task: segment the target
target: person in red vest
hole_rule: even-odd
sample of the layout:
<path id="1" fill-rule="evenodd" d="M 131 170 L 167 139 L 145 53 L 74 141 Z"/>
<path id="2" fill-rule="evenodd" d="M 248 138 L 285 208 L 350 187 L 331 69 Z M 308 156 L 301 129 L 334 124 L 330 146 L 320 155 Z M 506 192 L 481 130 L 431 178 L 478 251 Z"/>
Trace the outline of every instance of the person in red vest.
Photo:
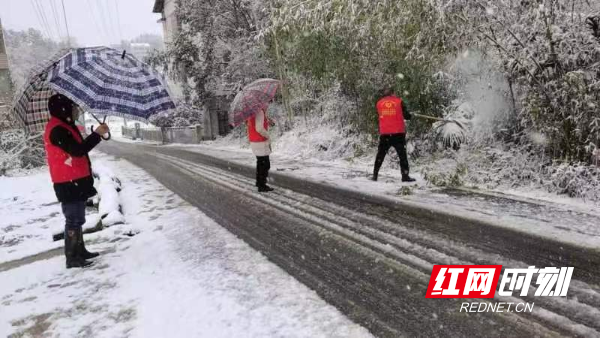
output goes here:
<path id="1" fill-rule="evenodd" d="M 45 128 L 44 142 L 50 174 L 58 201 L 61 203 L 62 211 L 66 220 L 65 227 L 65 255 L 67 268 L 79 267 L 86 267 L 93 263 L 87 260 L 96 257 L 100 254 L 87 251 L 83 241 L 82 226 L 85 222 L 85 216 L 86 200 L 97 193 L 93 185 L 93 179 L 90 160 L 88 154 L 93 148 L 101 142 L 101 135 L 105 134 L 110 130 L 106 124 L 100 125 L 91 135 L 84 139 L 75 124 L 78 117 L 78 110 L 76 104 L 64 95 L 56 94 L 51 97 L 48 102 L 48 107 L 51 117 Z"/>
<path id="2" fill-rule="evenodd" d="M 406 148 L 406 129 L 405 120 L 410 120 L 411 116 L 402 99 L 396 96 L 392 88 L 386 88 L 383 92 L 383 97 L 378 101 L 376 106 L 379 117 L 379 127 L 380 139 L 372 179 L 377 182 L 379 171 L 390 148 L 394 147 L 399 156 L 403 182 L 413 182 L 416 180 L 409 176 L 409 166 Z"/>
<path id="3" fill-rule="evenodd" d="M 270 138 L 268 133 L 269 123 L 265 110 L 261 110 L 257 115 L 247 121 L 247 128 L 248 136 L 253 154 L 257 157 L 256 180 L 256 185 L 259 192 L 269 192 L 275 190 L 266 184 L 270 168 L 270 161 L 271 147 Z"/>

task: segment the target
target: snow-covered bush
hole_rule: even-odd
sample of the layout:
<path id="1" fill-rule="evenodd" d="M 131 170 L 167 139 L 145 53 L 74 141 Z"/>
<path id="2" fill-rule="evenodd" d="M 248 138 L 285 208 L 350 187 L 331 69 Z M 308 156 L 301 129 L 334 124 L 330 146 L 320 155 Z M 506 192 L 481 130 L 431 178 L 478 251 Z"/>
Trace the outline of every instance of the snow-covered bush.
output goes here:
<path id="1" fill-rule="evenodd" d="M 27 136 L 23 131 L 14 129 L 0 132 L 0 175 L 4 175 L 7 171 L 15 169 L 30 169 L 39 167 L 46 164 L 45 153 L 40 135 L 31 136 Z"/>
<path id="2" fill-rule="evenodd" d="M 444 107 L 453 97 L 452 91 L 443 78 L 433 76 L 446 57 L 443 45 L 444 36 L 428 31 L 428 27 L 437 20 L 437 13 L 424 1 L 412 0 L 399 2 L 389 1 L 350 0 L 325 2 L 313 0 L 304 1 L 284 0 L 272 11 L 270 24 L 263 29 L 261 35 L 270 49 L 274 64 L 280 65 L 293 75 L 297 73 L 317 83 L 315 91 L 339 84 L 342 95 L 358 108 L 355 114 L 347 116 L 357 131 L 366 134 L 375 134 L 377 121 L 374 106 L 381 90 L 387 86 L 393 86 L 413 110 L 418 110 L 429 115 L 440 116 Z M 430 123 L 425 121 L 414 121 L 413 132 L 418 133 L 429 129 Z M 338 114 L 347 114 L 346 110 L 340 106 Z"/>
<path id="3" fill-rule="evenodd" d="M 21 167 L 21 158 L 18 156 L 20 151 L 25 147 L 23 140 L 23 136 L 21 132 L 14 130 L 10 130 L 8 131 L 0 132 L 0 175 L 4 175 L 7 170 L 19 168 Z"/>
<path id="4" fill-rule="evenodd" d="M 528 146 L 505 148 L 502 144 L 498 143 L 494 145 L 476 149 L 472 147 L 464 148 L 457 152 L 449 151 L 438 153 L 434 156 L 420 159 L 422 174 L 429 183 L 436 186 L 463 186 L 487 189 L 520 189 L 525 190 L 531 188 L 543 190 L 553 193 L 581 198 L 598 203 L 600 199 L 600 167 L 579 163 L 563 163 L 552 160 L 550 157 L 541 155 L 539 151 Z"/>
<path id="5" fill-rule="evenodd" d="M 598 36 L 598 28 L 600 4 L 596 2 L 556 0 L 523 1 L 517 2 L 506 0 L 490 0 L 480 1 L 461 0 L 449 2 L 447 6 L 437 7 L 441 17 L 460 24 L 461 30 L 448 29 L 449 41 L 456 41 L 455 46 L 475 46 L 484 51 L 489 62 L 496 65 L 496 69 L 505 75 L 513 102 L 515 123 L 510 131 L 511 140 L 519 143 L 526 142 L 529 134 L 538 132 L 548 139 L 545 149 L 552 157 L 568 161 L 589 161 L 591 144 L 598 146 L 600 142 L 600 116 L 598 112 L 600 98 L 597 94 L 600 89 L 600 43 Z"/>
<path id="6" fill-rule="evenodd" d="M 350 117 L 357 112 L 357 106 L 341 93 L 340 87 L 334 87 L 315 97 L 310 97 L 295 95 L 296 99 L 292 103 L 292 107 L 296 109 L 294 128 L 284 133 L 277 140 L 277 150 L 298 158 L 327 160 L 346 159 L 362 155 L 364 148 L 372 144 L 370 135 L 361 133 L 352 125 Z M 310 107 L 310 110 L 305 110 L 306 106 Z"/>
<path id="7" fill-rule="evenodd" d="M 177 101 L 175 109 L 167 113 L 156 115 L 150 118 L 150 122 L 157 127 L 180 127 L 197 125 L 201 125 L 203 122 L 203 118 L 204 112 L 201 108 L 195 107 L 182 101 Z"/>

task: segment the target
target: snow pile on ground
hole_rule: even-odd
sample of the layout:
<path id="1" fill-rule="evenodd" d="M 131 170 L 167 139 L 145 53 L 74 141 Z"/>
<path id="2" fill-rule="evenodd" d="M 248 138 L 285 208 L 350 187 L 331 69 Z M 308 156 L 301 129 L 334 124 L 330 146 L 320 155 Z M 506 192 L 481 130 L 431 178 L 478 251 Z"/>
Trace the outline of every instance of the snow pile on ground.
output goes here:
<path id="1" fill-rule="evenodd" d="M 89 249 L 103 253 L 91 268 L 66 270 L 60 250 L 29 264 L 14 263 L 0 264 L 0 336 L 109 337 L 370 337 L 368 332 L 350 321 L 308 289 L 240 240 L 222 228 L 158 183 L 143 171 L 123 161 L 116 161 L 104 155 L 95 154 L 92 159 L 95 165 L 103 163 L 119 175 L 123 185 L 122 200 L 127 224 L 85 236 Z M 13 203 L 3 191 L 2 200 L 6 208 L 18 209 L 22 201 L 30 200 L 27 206 L 35 211 L 45 199 L 32 197 L 53 195 L 51 185 L 41 184 L 43 174 L 31 182 L 36 182 L 37 194 L 17 188 L 24 182 L 17 179 L 3 179 L 2 184 L 11 183 Z M 38 227 L 41 221 L 35 219 L 40 213 L 18 214 L 16 221 Z"/>
<path id="2" fill-rule="evenodd" d="M 107 166 L 104 162 L 100 162 L 93 165 L 93 173 L 96 178 L 95 183 L 99 199 L 98 210 L 104 226 L 109 226 L 122 223 L 124 222 L 124 218 L 121 212 L 121 205 L 119 193 L 121 190 L 121 183 L 111 168 Z"/>

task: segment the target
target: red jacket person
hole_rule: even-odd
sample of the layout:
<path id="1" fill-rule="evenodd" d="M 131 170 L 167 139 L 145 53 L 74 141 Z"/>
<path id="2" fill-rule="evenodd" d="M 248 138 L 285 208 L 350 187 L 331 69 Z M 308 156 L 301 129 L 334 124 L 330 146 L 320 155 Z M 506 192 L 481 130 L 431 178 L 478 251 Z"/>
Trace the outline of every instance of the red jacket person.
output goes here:
<path id="1" fill-rule="evenodd" d="M 100 126 L 91 135 L 84 139 L 75 124 L 78 115 L 75 103 L 65 96 L 57 94 L 49 98 L 48 107 L 51 117 L 46 127 L 44 135 L 44 142 L 50 174 L 56 195 L 60 203 L 66 220 L 65 227 L 65 252 L 67 268 L 87 266 L 91 264 L 87 259 L 98 257 L 98 253 L 91 253 L 86 250 L 83 240 L 82 231 L 82 226 L 85 222 L 85 214 L 86 200 L 97 193 L 93 185 L 93 179 L 90 160 L 88 154 L 93 148 L 101 142 L 101 135 L 108 132 L 108 127 L 104 124 Z"/>
<path id="2" fill-rule="evenodd" d="M 257 157 L 256 178 L 256 185 L 259 192 L 269 192 L 275 190 L 266 184 L 267 183 L 270 167 L 270 160 L 269 156 L 271 152 L 271 143 L 268 131 L 269 127 L 269 122 L 265 110 L 261 110 L 257 115 L 247 121 L 247 128 L 248 136 L 253 154 Z"/>
<path id="3" fill-rule="evenodd" d="M 415 180 L 409 176 L 409 167 L 406 148 L 406 130 L 405 119 L 410 120 L 411 116 L 402 99 L 396 96 L 392 88 L 386 88 L 383 92 L 383 96 L 378 102 L 376 106 L 379 119 L 379 127 L 380 139 L 372 179 L 377 182 L 379 171 L 390 148 L 394 147 L 399 156 L 403 182 L 414 182 Z"/>

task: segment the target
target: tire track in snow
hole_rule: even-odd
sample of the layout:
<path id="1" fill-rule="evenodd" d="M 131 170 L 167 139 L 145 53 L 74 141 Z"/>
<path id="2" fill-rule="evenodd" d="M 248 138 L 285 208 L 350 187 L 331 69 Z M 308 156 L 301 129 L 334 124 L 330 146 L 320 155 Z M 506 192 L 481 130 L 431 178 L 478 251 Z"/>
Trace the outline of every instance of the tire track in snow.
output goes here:
<path id="1" fill-rule="evenodd" d="M 442 248 L 447 247 L 462 254 L 458 256 L 450 256 L 435 250 L 435 246 L 425 247 L 413 243 L 387 232 L 375 229 L 371 226 L 378 223 L 387 226 L 389 230 L 393 228 L 402 229 L 402 225 L 371 217 L 371 223 L 366 226 L 357 222 L 361 215 L 350 210 L 315 198 L 299 194 L 287 189 L 278 189 L 275 194 L 264 195 L 253 192 L 254 188 L 248 180 L 234 174 L 172 156 L 157 154 L 156 157 L 173 163 L 201 177 L 240 193 L 260 200 L 266 204 L 289 212 L 348 239 L 390 258 L 403 265 L 419 270 L 424 278 L 423 282 L 427 284 L 433 264 L 500 264 L 513 267 L 528 267 L 526 263 L 513 261 L 496 255 L 491 255 L 476 249 L 465 250 L 458 244 L 447 242 L 442 244 L 439 240 L 433 240 Z M 501 302 L 515 302 L 531 301 L 537 303 L 536 310 L 543 309 L 543 313 L 535 312 L 523 315 L 579 335 L 591 336 L 600 335 L 596 330 L 600 328 L 600 310 L 589 305 L 580 303 L 571 299 L 566 301 L 561 298 L 538 298 L 520 299 L 520 297 L 503 297 L 496 295 L 495 300 Z M 433 236 L 420 233 L 409 236 L 414 239 Z M 404 235 L 416 231 L 409 229 L 403 229 Z M 337 214 L 327 211 L 327 209 L 335 210 Z M 536 288 L 531 286 L 531 292 L 535 292 Z M 319 208 L 312 205 L 316 203 L 320 204 Z M 341 215 L 351 215 L 352 219 Z M 553 311 L 562 311 L 561 315 Z M 541 302 L 546 308 L 539 306 Z M 547 321 L 551 318 L 552 322 Z"/>

